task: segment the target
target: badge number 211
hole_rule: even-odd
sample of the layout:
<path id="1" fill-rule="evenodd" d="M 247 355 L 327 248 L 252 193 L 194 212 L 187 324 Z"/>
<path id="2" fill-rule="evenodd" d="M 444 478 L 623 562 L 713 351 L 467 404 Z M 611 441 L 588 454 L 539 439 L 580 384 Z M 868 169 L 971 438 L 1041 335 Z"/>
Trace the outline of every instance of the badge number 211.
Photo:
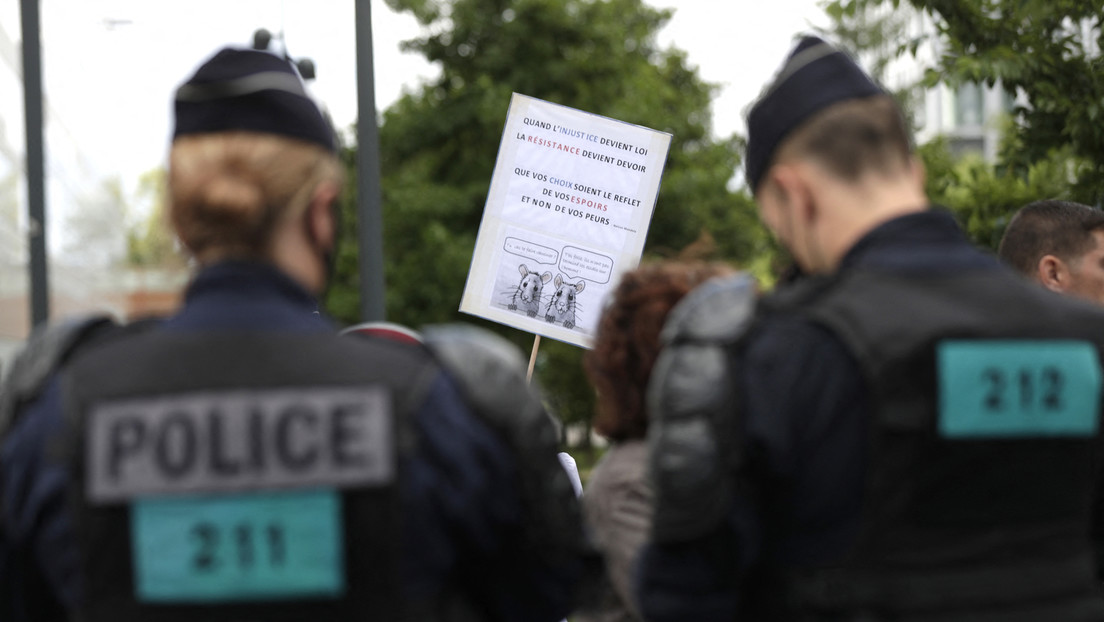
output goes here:
<path id="1" fill-rule="evenodd" d="M 213 571 L 220 562 L 236 559 L 238 567 L 242 570 L 248 570 L 256 563 L 263 563 L 273 568 L 285 566 L 286 558 L 286 538 L 284 526 L 276 522 L 261 524 L 243 522 L 228 526 L 209 521 L 201 521 L 192 526 L 191 535 L 196 547 L 192 563 L 194 570 L 201 572 Z"/>
<path id="2" fill-rule="evenodd" d="M 331 595 L 340 593 L 344 585 L 342 554 L 343 532 L 339 496 L 334 490 L 291 491 L 219 497 L 162 499 L 139 502 L 134 509 L 133 533 L 139 596 L 150 602 L 180 601 L 213 602 L 279 595 Z"/>

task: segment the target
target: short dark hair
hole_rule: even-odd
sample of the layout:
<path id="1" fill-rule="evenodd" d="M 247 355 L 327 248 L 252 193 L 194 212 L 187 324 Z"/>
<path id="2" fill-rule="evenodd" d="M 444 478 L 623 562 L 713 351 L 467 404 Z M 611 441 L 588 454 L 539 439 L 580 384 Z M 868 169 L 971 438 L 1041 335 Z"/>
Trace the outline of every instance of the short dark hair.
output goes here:
<path id="1" fill-rule="evenodd" d="M 793 158 L 808 158 L 814 160 L 838 178 L 850 182 L 858 181 L 866 172 L 877 172 L 888 175 L 907 169 L 911 156 L 912 148 L 909 131 L 903 115 L 895 99 L 887 94 L 839 102 L 819 112 L 800 125 L 780 146 L 775 157 L 775 162 Z"/>
<path id="2" fill-rule="evenodd" d="M 597 414 L 593 426 L 598 433 L 613 441 L 621 441 L 644 437 L 647 429 L 645 402 L 646 387 L 653 367 L 660 350 L 659 333 L 671 309 L 691 290 L 708 279 L 734 272 L 733 268 L 721 262 L 681 261 L 660 261 L 643 265 L 623 275 L 600 319 L 593 348 L 584 355 L 584 369 L 597 393 Z"/>
<path id="3" fill-rule="evenodd" d="M 1021 208 L 1014 216 L 1005 231 L 998 248 L 998 254 L 1003 261 L 1025 276 L 1034 277 L 1040 259 L 1047 255 L 1053 255 L 1068 263 L 1076 260 L 1094 247 L 1092 232 L 1104 228 L 1104 212 L 1086 205 L 1068 201 L 1050 199 L 1033 202 Z"/>

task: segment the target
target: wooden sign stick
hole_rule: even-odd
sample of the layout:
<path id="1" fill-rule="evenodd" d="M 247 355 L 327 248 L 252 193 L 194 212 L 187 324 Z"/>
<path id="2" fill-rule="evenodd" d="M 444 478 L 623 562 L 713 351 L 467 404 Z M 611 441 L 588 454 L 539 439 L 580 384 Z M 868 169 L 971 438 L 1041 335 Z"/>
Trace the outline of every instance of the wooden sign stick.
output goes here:
<path id="1" fill-rule="evenodd" d="M 540 341 L 540 335 L 535 335 L 535 337 L 533 345 L 527 373 L 527 382 L 531 382 Z"/>

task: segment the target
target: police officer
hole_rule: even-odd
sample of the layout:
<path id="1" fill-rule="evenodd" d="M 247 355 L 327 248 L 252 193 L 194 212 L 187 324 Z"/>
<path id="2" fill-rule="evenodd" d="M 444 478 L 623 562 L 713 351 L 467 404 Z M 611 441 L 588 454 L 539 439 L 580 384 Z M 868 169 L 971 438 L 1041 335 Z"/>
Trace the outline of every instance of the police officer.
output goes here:
<path id="1" fill-rule="evenodd" d="M 846 54 L 816 37 L 802 38 L 749 113 L 746 175 L 765 221 L 806 274 L 756 304 L 732 290 L 717 303 L 692 294 L 665 329 L 666 346 L 652 378 L 650 439 L 657 505 L 650 542 L 643 556 L 639 596 L 648 620 L 1103 620 L 1104 614 L 1089 534 L 1101 397 L 1100 352 L 1104 320 L 1095 308 L 1033 287 L 969 242 L 946 211 L 930 209 L 899 107 Z"/>
<path id="2" fill-rule="evenodd" d="M 521 355 L 471 330 L 439 328 L 427 345 L 341 337 L 317 309 L 335 242 L 335 203 L 343 180 L 332 131 L 289 62 L 265 52 L 224 48 L 203 64 L 175 94 L 176 123 L 169 168 L 171 225 L 199 266 L 180 311 L 167 319 L 120 328 L 105 320 L 68 323 L 36 334 L 9 378 L 0 417 L 4 431 L 0 447 L 0 618 L 9 621 L 75 619 L 94 622 L 150 620 L 558 620 L 570 609 L 583 539 L 577 502 L 558 463 L 552 426 L 524 379 Z M 462 359 L 479 383 L 444 370 Z"/>

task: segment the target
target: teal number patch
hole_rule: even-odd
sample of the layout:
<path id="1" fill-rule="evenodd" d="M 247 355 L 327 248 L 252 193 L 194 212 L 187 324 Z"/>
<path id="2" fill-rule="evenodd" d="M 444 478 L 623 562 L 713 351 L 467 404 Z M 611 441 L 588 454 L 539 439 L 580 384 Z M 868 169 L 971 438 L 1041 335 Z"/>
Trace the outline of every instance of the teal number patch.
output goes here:
<path id="1" fill-rule="evenodd" d="M 335 598 L 344 592 L 343 537 L 340 498 L 334 490 L 296 490 L 221 496 L 144 498 L 135 501 L 131 508 L 131 534 L 134 560 L 136 597 L 143 602 L 209 603 L 310 597 Z"/>
<path id="2" fill-rule="evenodd" d="M 939 387 L 939 433 L 945 438 L 1002 438 L 1094 435 L 1098 426 L 1098 412 L 1101 389 L 1101 372 L 1095 348 L 1090 343 L 1075 341 L 949 341 L 939 344 L 937 351 L 937 368 Z"/>

